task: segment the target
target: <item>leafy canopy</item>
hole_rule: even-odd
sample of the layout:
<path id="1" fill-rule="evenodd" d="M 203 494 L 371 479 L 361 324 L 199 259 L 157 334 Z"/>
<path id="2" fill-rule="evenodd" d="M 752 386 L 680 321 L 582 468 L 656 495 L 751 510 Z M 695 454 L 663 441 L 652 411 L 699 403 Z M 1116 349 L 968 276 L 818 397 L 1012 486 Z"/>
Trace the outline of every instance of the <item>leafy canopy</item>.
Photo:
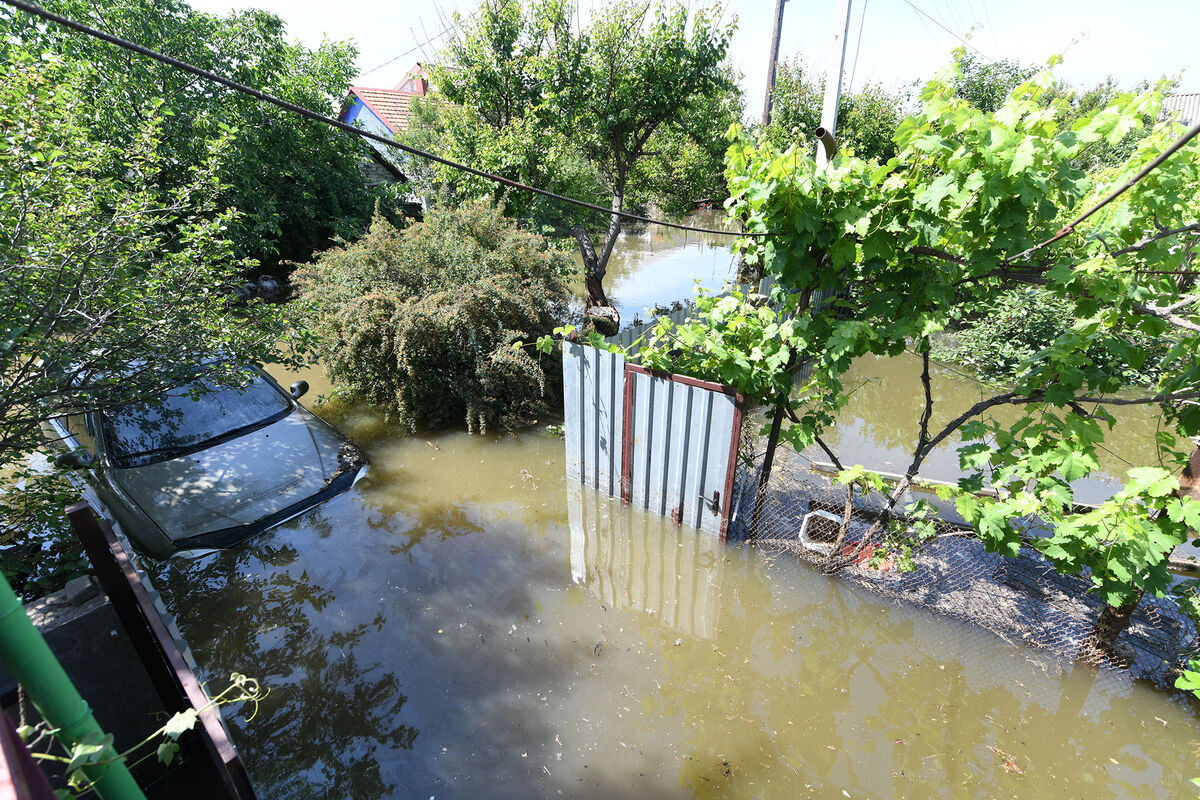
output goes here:
<path id="1" fill-rule="evenodd" d="M 1017 86 L 992 114 L 958 96 L 962 73 L 955 66 L 922 89 L 920 110 L 900 124 L 895 135 L 896 156 L 883 163 L 843 154 L 822 170 L 806 152 L 736 138 L 728 151 L 729 211 L 751 231 L 772 234 L 742 242 L 743 257 L 777 279 L 775 320 L 737 298 L 700 300 L 698 323 L 660 328 L 651 358 L 670 358 L 677 341 L 702 341 L 713 330 L 715 343 L 680 358 L 756 397 L 791 406 L 791 379 L 803 364 L 811 365 L 783 435 L 800 449 L 816 442 L 847 398 L 841 375 L 865 354 L 896 355 L 911 347 L 927 361 L 932 337 L 956 318 L 994 306 L 1014 284 L 1040 286 L 1071 325 L 1031 357 L 1012 389 L 982 400 L 940 429 L 930 429 L 933 395 L 928 391 L 907 475 L 889 497 L 889 513 L 932 449 L 953 434 L 962 436 L 963 490 L 994 484 L 1005 490 L 997 501 L 962 495 L 959 506 L 989 547 L 1010 553 L 1026 532 L 1021 521 L 1039 517 L 1053 533 L 1032 543 L 1064 572 L 1087 570 L 1108 604 L 1119 606 L 1167 586 L 1166 556 L 1196 524 L 1196 501 L 1176 499 L 1165 490 L 1182 457 L 1173 442 L 1200 433 L 1200 320 L 1193 268 L 1200 189 L 1200 142 L 1190 144 L 1056 245 L 1027 253 L 1161 153 L 1182 131 L 1172 120 L 1159 120 L 1160 93 L 1124 94 L 1082 116 L 1063 95 L 1053 96 L 1054 77 L 1044 72 Z M 1073 481 L 1091 474 L 1112 415 L 1107 408 L 1130 402 L 1159 402 L 1170 430 L 1159 438 L 1159 462 L 1136 469 L 1122 494 L 1094 514 L 1073 515 Z M 1153 395 L 1141 398 L 1115 397 L 1125 374 L 1146 362 L 1138 343 L 1171 330 L 1175 342 L 1160 361 Z M 1088 175 L 1081 167 L 1091 149 L 1120 142 L 1135 129 L 1146 132 L 1120 166 Z M 1006 403 L 1024 411 L 1011 426 L 978 416 Z M 724 331 L 751 332 L 746 342 Z M 788 347 L 786 360 L 772 348 Z M 785 375 L 771 370 L 783 360 Z"/>
<path id="2" fill-rule="evenodd" d="M 68 66 L 17 52 L 2 62 L 5 78 L 0 95 L 0 245 L 0 306 L 5 309 L 0 326 L 0 462 L 13 463 L 40 445 L 39 422 L 59 414 L 159 398 L 164 389 L 189 381 L 201 364 L 218 355 L 230 362 L 261 363 L 280 359 L 276 345 L 289 331 L 276 308 L 238 299 L 235 290 L 244 265 L 228 235 L 237 215 L 220 207 L 222 163 L 229 155 L 228 139 L 215 141 L 201 163 L 188 171 L 185 184 L 163 181 L 164 172 L 178 167 L 163 152 L 161 105 L 150 106 L 133 142 L 113 143 L 96 137 L 88 116 L 94 111 L 87 84 Z"/>
<path id="3" fill-rule="evenodd" d="M 160 166 L 156 178 L 164 189 L 186 187 L 194 170 L 206 163 L 212 142 L 223 140 L 228 156 L 218 165 L 221 188 L 214 208 L 239 212 L 227 221 L 237 257 L 253 259 L 270 268 L 290 260 L 307 260 L 316 249 L 327 247 L 335 237 L 358 235 L 365 227 L 378 191 L 366 185 L 362 169 L 368 146 L 360 140 L 212 84 L 169 66 L 6 8 L 0 10 L 0 56 L 11 59 L 22 53 L 38 59 L 45 53 L 60 59 L 83 100 L 75 113 L 81 134 L 121 147 L 134 147 L 151 116 L 158 118 L 159 132 L 155 144 Z M 355 49 L 351 44 L 325 41 L 314 50 L 287 40 L 283 21 L 258 9 L 220 16 L 198 12 L 180 0 L 113 0 L 100 4 L 84 0 L 45 0 L 43 7 L 263 90 L 322 113 L 334 115 L 355 73 Z"/>
<path id="4" fill-rule="evenodd" d="M 458 18 L 464 33 L 447 47 L 434 74 L 434 92 L 423 102 L 414 102 L 415 116 L 403 140 L 511 178 L 617 210 L 652 202 L 674 211 L 694 208 L 698 201 L 726 195 L 722 171 L 723 131 L 740 117 L 741 102 L 731 70 L 723 63 L 733 25 L 721 26 L 716 11 L 690 11 L 681 4 L 646 5 L 620 0 L 596 10 L 586 25 L 576 28 L 577 10 L 574 0 L 502 0 L 484 3 L 472 19 Z M 600 283 L 621 225 L 618 218 L 515 192 L 504 200 L 511 213 L 541 230 L 576 233 L 590 277 L 589 304 L 607 305 Z M 440 168 L 411 165 L 421 190 L 452 202 L 463 198 L 500 197 L 494 184 Z"/>

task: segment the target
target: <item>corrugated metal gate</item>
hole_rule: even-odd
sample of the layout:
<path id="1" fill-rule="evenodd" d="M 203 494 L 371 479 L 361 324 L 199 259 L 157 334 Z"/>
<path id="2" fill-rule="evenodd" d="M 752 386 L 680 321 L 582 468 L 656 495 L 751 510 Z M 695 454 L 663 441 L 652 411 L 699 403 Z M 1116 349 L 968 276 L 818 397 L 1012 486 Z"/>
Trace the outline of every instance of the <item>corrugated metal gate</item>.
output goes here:
<path id="1" fill-rule="evenodd" d="M 652 372 L 615 354 L 568 342 L 564 346 L 564 404 L 567 476 L 572 479 L 623 501 L 724 538 L 729 522 L 737 445 L 741 426 L 743 398 L 730 388 L 684 376 Z"/>

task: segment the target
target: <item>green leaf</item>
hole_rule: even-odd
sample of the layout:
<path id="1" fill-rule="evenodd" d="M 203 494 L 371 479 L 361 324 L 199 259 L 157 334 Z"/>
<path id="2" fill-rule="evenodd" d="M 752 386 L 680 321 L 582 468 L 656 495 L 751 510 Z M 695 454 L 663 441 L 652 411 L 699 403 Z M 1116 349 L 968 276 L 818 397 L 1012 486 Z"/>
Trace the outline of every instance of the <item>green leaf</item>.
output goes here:
<path id="1" fill-rule="evenodd" d="M 163 734 L 167 737 L 173 740 L 178 739 L 180 735 L 192 729 L 195 725 L 198 717 L 198 713 L 194 708 L 190 708 L 177 713 L 163 726 Z"/>
<path id="2" fill-rule="evenodd" d="M 180 745 L 171 739 L 160 743 L 156 751 L 156 755 L 159 761 L 165 765 L 169 765 L 180 749 Z"/>
<path id="3" fill-rule="evenodd" d="M 960 466 L 964 471 L 976 470 L 987 464 L 991 459 L 992 451 L 989 445 L 983 442 L 975 442 L 963 446 L 958 449 Z"/>

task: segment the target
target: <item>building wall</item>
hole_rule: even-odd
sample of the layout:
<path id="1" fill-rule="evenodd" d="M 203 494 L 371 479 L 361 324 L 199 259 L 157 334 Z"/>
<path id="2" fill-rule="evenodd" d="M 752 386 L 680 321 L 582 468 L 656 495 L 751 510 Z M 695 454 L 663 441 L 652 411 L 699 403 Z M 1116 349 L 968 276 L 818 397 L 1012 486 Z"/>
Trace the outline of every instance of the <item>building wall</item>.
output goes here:
<path id="1" fill-rule="evenodd" d="M 389 127 L 365 105 L 361 99 L 356 98 L 341 119 L 349 124 L 356 125 L 367 131 L 391 140 L 393 134 Z M 395 151 L 376 141 L 368 140 L 369 144 L 379 152 L 392 161 L 396 160 Z"/>

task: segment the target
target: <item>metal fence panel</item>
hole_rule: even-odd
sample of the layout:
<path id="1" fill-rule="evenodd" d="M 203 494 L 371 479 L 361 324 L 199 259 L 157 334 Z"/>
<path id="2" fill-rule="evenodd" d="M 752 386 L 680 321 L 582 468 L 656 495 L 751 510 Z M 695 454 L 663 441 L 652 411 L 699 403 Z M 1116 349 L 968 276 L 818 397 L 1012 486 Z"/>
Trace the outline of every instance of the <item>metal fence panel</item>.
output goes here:
<path id="1" fill-rule="evenodd" d="M 625 361 L 622 356 L 575 343 L 565 343 L 563 364 L 566 470 L 569 481 L 582 484 L 673 520 L 723 537 L 728 524 L 734 463 L 741 422 L 742 397 L 728 388 L 681 376 L 653 373 Z"/>
<path id="2" fill-rule="evenodd" d="M 623 425 L 623 374 L 625 361 L 622 356 L 577 343 L 565 343 L 563 363 L 564 377 L 564 407 L 566 442 L 566 468 L 568 477 L 612 496 L 618 495 L 620 490 L 621 449 Z"/>
<path id="3" fill-rule="evenodd" d="M 703 530 L 724 536 L 729 507 L 729 496 L 736 443 L 741 421 L 740 397 L 726 389 L 679 376 L 652 374 L 634 365 L 627 365 L 631 397 L 630 453 L 628 501 L 636 506 Z"/>

